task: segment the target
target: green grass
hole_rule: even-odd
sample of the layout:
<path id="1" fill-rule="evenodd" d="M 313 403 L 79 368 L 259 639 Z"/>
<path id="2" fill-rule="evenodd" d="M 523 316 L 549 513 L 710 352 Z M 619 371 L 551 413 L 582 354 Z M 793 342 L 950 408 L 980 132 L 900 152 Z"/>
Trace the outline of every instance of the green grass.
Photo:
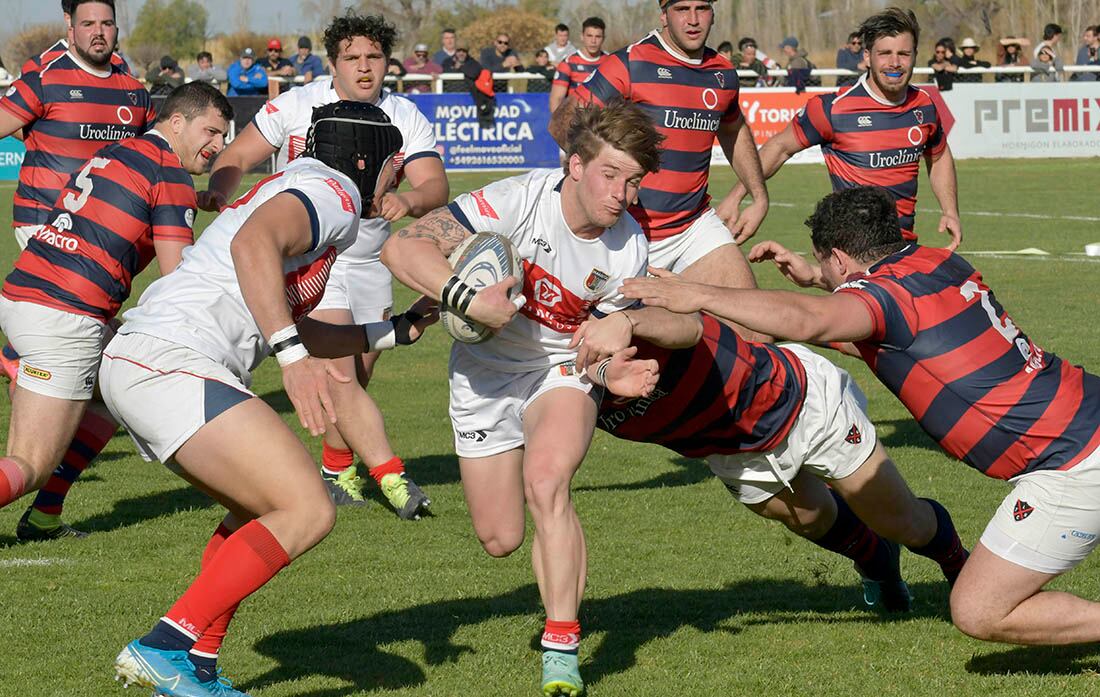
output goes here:
<path id="1" fill-rule="evenodd" d="M 752 515 L 734 503 L 701 463 L 598 434 L 575 482 L 575 502 L 587 532 L 590 560 L 588 594 L 582 609 L 582 669 L 593 697 L 627 695 L 969 695 L 1100 694 L 1100 648 L 1021 648 L 977 642 L 951 628 L 938 568 L 908 554 L 902 564 L 917 598 L 912 615 L 892 620 L 863 610 L 851 565 Z M 534 695 L 538 676 L 536 637 L 543 621 L 525 547 L 509 558 L 495 561 L 482 552 L 474 537 L 463 501 L 447 415 L 446 336 L 435 330 L 419 345 L 384 356 L 372 385 L 397 451 L 433 499 L 435 516 L 417 523 L 402 522 L 379 504 L 341 512 L 333 534 L 243 605 L 232 628 L 221 663 L 238 684 L 259 697 L 374 695 Z M 125 435 L 119 435 L 74 489 L 66 520 L 95 534 L 85 541 L 16 545 L 12 532 L 27 500 L 0 511 L 0 696 L 94 696 L 122 694 L 111 680 L 111 660 L 124 643 L 146 631 L 189 583 L 206 540 L 222 515 L 217 508 L 159 465 L 141 462 Z M 1096 369 L 1100 331 L 1093 322 L 1100 267 L 1068 255 L 1100 239 L 1096 221 L 1066 220 L 1056 216 L 1097 217 L 1095 164 L 1089 160 L 1037 161 L 960 162 L 961 198 L 967 250 L 1044 249 L 1056 255 L 1042 260 L 972 257 L 1020 326 L 1046 349 Z M 935 496 L 951 510 L 965 543 L 974 544 L 1007 487 L 948 459 L 922 434 L 899 403 L 858 363 L 837 357 L 865 389 L 881 437 L 918 495 Z M 770 182 L 774 206 L 760 235 L 806 251 L 809 237 L 801 223 L 828 185 L 821 166 L 791 166 Z M 1096 559 L 1088 560 L 1054 587 L 1100 599 Z M 270 361 L 257 371 L 254 388 L 295 424 L 280 393 L 278 368 Z M 451 178 L 454 193 L 480 186 L 487 175 L 458 174 Z M 925 241 L 936 241 L 936 215 L 921 213 L 917 227 Z M 782 286 L 779 275 L 767 267 L 757 268 L 762 286 Z M 0 249 L 5 266 L 15 257 L 15 243 L 5 234 Z M 1047 219 L 970 215 L 967 211 L 1043 215 Z M 936 208 L 925 180 L 919 208 Z M 712 190 L 725 191 L 732 177 L 717 174 Z M 6 183 L 0 194 L 7 201 L 14 187 Z"/>

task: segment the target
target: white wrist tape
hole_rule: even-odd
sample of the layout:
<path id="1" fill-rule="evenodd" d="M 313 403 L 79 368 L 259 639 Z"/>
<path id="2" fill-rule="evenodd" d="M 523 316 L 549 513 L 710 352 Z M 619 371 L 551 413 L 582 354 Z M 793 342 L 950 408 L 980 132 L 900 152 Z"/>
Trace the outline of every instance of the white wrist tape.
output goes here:
<path id="1" fill-rule="evenodd" d="M 271 347 L 280 366 L 284 367 L 309 356 L 308 351 L 300 339 L 295 325 L 290 325 L 273 333 L 268 342 Z"/>

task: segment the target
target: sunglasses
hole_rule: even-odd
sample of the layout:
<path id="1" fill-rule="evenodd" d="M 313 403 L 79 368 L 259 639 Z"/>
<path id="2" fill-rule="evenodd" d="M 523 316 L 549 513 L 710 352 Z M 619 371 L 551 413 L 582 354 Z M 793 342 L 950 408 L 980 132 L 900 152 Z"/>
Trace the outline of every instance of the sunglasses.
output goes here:
<path id="1" fill-rule="evenodd" d="M 857 46 L 862 45 L 862 42 L 857 40 L 855 41 L 850 42 L 850 45 Z"/>
<path id="2" fill-rule="evenodd" d="M 502 41 L 498 40 L 497 39 L 496 44 L 501 45 L 506 45 L 504 46 L 510 45 L 510 41 Z"/>

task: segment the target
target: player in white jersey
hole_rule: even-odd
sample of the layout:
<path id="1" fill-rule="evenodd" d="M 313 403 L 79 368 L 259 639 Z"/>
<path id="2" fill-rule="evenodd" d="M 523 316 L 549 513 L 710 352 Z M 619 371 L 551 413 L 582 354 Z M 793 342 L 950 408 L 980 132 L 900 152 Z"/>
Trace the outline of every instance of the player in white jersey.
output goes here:
<path id="1" fill-rule="evenodd" d="M 393 176 L 390 161 L 401 145 L 400 133 L 377 107 L 359 102 L 340 102 L 317 111 L 304 156 L 285 171 L 264 180 L 224 211 L 185 254 L 178 268 L 149 287 L 104 352 L 99 379 L 105 403 L 146 454 L 156 458 L 223 505 L 229 512 L 205 549 L 200 574 L 148 635 L 127 645 L 115 660 L 118 676 L 154 689 L 159 696 L 242 695 L 221 681 L 215 662 L 229 622 L 239 603 L 329 533 L 336 511 L 305 447 L 274 410 L 247 390 L 252 369 L 273 352 L 282 367 L 282 382 L 303 426 L 316 436 L 337 420 L 327 389 L 328 378 L 350 381 L 317 357 L 351 356 L 369 347 L 379 349 L 413 341 L 420 330 L 408 316 L 363 326 L 323 324 L 305 316 L 322 296 L 332 261 L 355 241 L 361 214 L 376 209 Z"/>
<path id="2" fill-rule="evenodd" d="M 616 324 L 630 324 L 619 288 L 625 279 L 646 273 L 647 243 L 639 225 L 625 212 L 644 173 L 658 169 L 660 138 L 650 120 L 637 106 L 621 102 L 604 109 L 579 109 L 570 130 L 567 170 L 538 170 L 488 185 L 396 232 L 383 247 L 382 259 L 401 282 L 452 307 L 463 307 L 467 317 L 500 331 L 477 346 L 455 343 L 450 358 L 450 411 L 464 490 L 475 531 L 490 556 L 507 556 L 524 541 L 525 501 L 535 525 L 532 563 L 548 619 L 543 636 L 543 692 L 576 696 L 583 688 L 576 662 L 580 631 L 578 612 L 585 581 L 586 551 L 580 523 L 570 501 L 570 481 L 585 454 L 594 429 L 597 403 L 590 381 L 574 372 L 573 332 L 592 313 L 622 317 Z M 511 278 L 475 293 L 453 275 L 447 257 L 467 235 L 482 231 L 496 232 L 512 240 L 523 259 L 524 277 L 521 309 L 507 302 L 503 292 L 516 282 Z M 600 339 L 588 334 L 586 344 Z"/>
<path id="3" fill-rule="evenodd" d="M 312 316 L 322 321 L 338 324 L 372 322 L 389 317 L 392 304 L 392 276 L 379 259 L 380 248 L 390 233 L 390 223 L 408 215 L 418 217 L 448 201 L 449 188 L 431 125 L 410 100 L 382 89 L 387 60 L 396 37 L 395 28 L 378 16 L 361 16 L 352 13 L 335 18 L 325 32 L 325 43 L 333 68 L 333 80 L 317 81 L 282 94 L 267 104 L 215 162 L 208 191 L 199 193 L 199 207 L 218 211 L 239 185 L 241 175 L 277 152 L 277 167 L 280 171 L 302 153 L 313 108 L 345 98 L 378 105 L 401 131 L 404 144 L 394 161 L 398 180 L 407 179 L 412 190 L 386 192 L 379 216 L 361 221 L 358 241 L 336 260 L 326 293 Z M 358 454 L 401 518 L 417 518 L 430 502 L 423 492 L 405 476 L 403 463 L 390 448 L 379 409 L 365 392 L 354 384 L 332 384 L 332 395 L 338 410 L 345 415 L 337 429 L 326 431 L 322 458 L 324 475 L 337 504 L 363 504 L 362 484 L 353 465 L 353 451 Z M 367 386 L 378 353 L 371 353 L 358 362 L 349 357 L 336 362 L 340 372 L 358 375 L 361 387 Z"/>

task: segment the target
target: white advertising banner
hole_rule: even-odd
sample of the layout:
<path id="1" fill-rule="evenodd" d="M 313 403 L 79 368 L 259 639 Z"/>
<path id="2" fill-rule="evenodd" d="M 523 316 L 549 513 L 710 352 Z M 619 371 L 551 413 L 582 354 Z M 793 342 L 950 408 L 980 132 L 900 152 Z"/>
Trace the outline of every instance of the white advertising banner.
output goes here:
<path id="1" fill-rule="evenodd" d="M 940 93 L 956 120 L 948 140 L 955 158 L 1092 157 L 1100 156 L 1100 81 L 1090 82 L 1034 83 L 956 84 L 953 90 Z"/>

